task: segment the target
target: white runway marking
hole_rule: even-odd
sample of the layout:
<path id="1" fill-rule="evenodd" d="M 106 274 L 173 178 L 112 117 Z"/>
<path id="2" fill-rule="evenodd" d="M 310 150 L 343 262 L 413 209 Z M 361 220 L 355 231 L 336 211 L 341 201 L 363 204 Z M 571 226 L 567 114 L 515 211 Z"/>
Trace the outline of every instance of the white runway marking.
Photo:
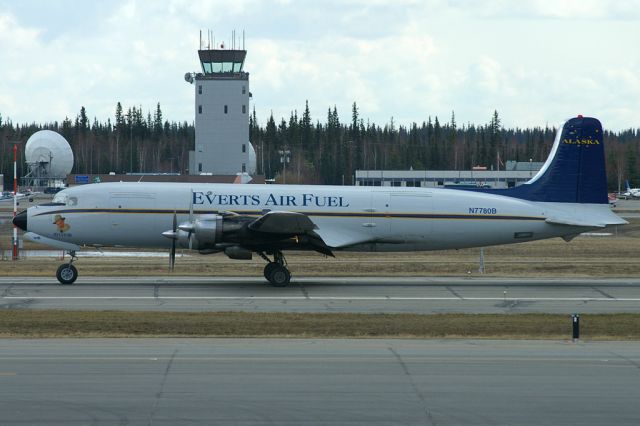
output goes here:
<path id="1" fill-rule="evenodd" d="M 640 298 L 616 298 L 566 297 L 520 297 L 516 298 L 492 297 L 405 297 L 384 296 L 382 297 L 342 296 L 320 296 L 316 297 L 312 296 L 307 297 L 303 296 L 162 296 L 158 297 L 152 296 L 2 296 L 0 299 L 15 300 L 300 300 L 331 301 L 335 300 L 342 301 L 419 301 L 557 301 L 561 302 L 565 301 L 588 302 L 640 302 Z"/>

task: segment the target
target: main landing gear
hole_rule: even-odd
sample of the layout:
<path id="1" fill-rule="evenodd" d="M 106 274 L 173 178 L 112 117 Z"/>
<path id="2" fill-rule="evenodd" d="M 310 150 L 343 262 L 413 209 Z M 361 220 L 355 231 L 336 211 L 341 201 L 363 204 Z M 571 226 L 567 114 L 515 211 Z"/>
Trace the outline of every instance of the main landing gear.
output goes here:
<path id="1" fill-rule="evenodd" d="M 286 265 L 286 261 L 281 251 L 275 251 L 273 255 L 274 257 L 274 261 L 272 261 L 262 252 L 257 253 L 268 262 L 264 269 L 264 275 L 271 285 L 275 287 L 284 287 L 288 285 L 292 276 Z"/>
<path id="2" fill-rule="evenodd" d="M 78 276 L 78 272 L 76 267 L 72 263 L 76 260 L 76 256 L 75 251 L 70 251 L 69 254 L 71 257 L 70 263 L 60 265 L 56 273 L 56 277 L 60 283 L 60 284 L 67 285 L 73 284 L 76 280 Z"/>

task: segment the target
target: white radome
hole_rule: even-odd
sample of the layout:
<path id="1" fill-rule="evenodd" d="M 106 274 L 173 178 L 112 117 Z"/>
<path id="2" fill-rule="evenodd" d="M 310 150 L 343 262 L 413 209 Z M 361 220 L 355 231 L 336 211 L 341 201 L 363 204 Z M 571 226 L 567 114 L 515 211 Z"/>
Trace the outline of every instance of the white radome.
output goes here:
<path id="1" fill-rule="evenodd" d="M 25 159 L 28 164 L 37 164 L 50 163 L 49 169 L 49 177 L 54 178 L 66 178 L 73 168 L 74 160 L 74 156 L 70 146 L 66 139 L 62 135 L 50 130 L 42 130 L 33 134 L 28 140 L 25 147 Z"/>

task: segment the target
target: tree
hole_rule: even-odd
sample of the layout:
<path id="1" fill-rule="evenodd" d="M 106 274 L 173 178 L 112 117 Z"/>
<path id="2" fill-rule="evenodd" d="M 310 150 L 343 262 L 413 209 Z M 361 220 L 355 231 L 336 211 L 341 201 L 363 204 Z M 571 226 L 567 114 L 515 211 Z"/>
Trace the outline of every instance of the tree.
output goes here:
<path id="1" fill-rule="evenodd" d="M 501 129 L 501 125 L 497 110 L 495 110 L 491 120 L 489 127 L 489 147 L 487 155 L 485 158 L 485 164 L 488 166 L 493 164 L 493 158 L 498 158 L 499 153 L 500 149 Z M 496 168 L 500 168 L 498 164 L 496 164 Z"/>
<path id="2" fill-rule="evenodd" d="M 632 143 L 630 144 L 627 150 L 627 179 L 630 183 L 631 186 L 636 185 L 638 181 L 638 177 L 637 158 L 636 150 Z"/>
<path id="3" fill-rule="evenodd" d="M 160 105 L 158 101 L 156 108 L 153 119 L 153 129 L 154 137 L 159 140 L 162 135 L 163 131 L 163 117 Z"/>
<path id="4" fill-rule="evenodd" d="M 454 167 L 453 165 L 454 170 L 458 170 L 458 161 L 457 156 L 458 152 L 458 148 L 456 145 L 457 123 L 456 125 L 455 114 L 452 110 L 451 119 L 448 128 L 448 141 L 446 145 L 445 154 L 445 158 L 444 158 L 447 163 L 451 163 L 451 152 L 453 152 L 454 160 L 453 159 Z"/>
<path id="5" fill-rule="evenodd" d="M 267 170 L 265 170 L 265 176 L 268 178 L 273 178 L 277 169 L 277 164 L 271 161 L 276 159 L 277 143 L 277 130 L 274 118 L 272 112 L 268 120 L 264 134 L 264 143 L 265 149 L 267 156 L 266 160 Z"/>

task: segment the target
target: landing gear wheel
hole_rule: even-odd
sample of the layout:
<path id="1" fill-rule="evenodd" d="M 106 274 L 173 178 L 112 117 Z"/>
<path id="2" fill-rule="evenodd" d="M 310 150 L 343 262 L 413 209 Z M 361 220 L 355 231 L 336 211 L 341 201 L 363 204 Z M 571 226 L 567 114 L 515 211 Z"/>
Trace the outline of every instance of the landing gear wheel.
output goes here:
<path id="1" fill-rule="evenodd" d="M 67 264 L 63 264 L 57 269 L 56 276 L 59 282 L 64 285 L 68 285 L 73 284 L 76 280 L 78 276 L 78 272 L 75 266 L 74 267 L 71 263 Z"/>
<path id="2" fill-rule="evenodd" d="M 274 262 L 270 262 L 265 266 L 264 271 L 264 277 L 268 280 L 270 281 L 270 277 L 271 273 L 274 269 L 275 268 L 280 266 L 278 263 Z"/>
<path id="3" fill-rule="evenodd" d="M 284 287 L 288 285 L 290 281 L 291 275 L 287 268 L 276 263 L 275 266 L 271 268 L 270 274 L 267 278 L 271 284 L 275 287 Z"/>

